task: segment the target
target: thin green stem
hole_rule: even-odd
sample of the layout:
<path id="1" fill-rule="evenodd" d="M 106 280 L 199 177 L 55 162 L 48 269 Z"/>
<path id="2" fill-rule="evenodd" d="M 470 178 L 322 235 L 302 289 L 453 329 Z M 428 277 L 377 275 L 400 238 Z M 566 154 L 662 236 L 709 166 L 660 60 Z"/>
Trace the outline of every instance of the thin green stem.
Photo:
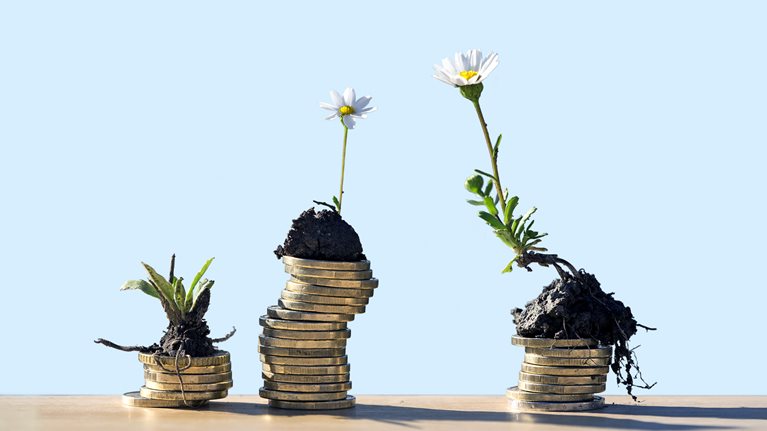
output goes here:
<path id="1" fill-rule="evenodd" d="M 340 215 L 342 205 L 344 190 L 343 186 L 344 184 L 345 164 L 347 144 L 348 131 L 349 129 L 343 124 L 344 128 L 343 146 L 342 159 L 341 173 L 340 186 L 340 190 L 338 200 L 339 200 L 338 207 L 338 212 Z"/>
<path id="2" fill-rule="evenodd" d="M 506 202 L 500 180 L 497 164 L 496 157 L 494 157 L 492 144 L 484 117 L 478 100 L 473 102 L 474 106 L 476 110 L 485 139 L 491 162 L 494 178 L 494 183 L 502 210 L 505 214 Z"/>

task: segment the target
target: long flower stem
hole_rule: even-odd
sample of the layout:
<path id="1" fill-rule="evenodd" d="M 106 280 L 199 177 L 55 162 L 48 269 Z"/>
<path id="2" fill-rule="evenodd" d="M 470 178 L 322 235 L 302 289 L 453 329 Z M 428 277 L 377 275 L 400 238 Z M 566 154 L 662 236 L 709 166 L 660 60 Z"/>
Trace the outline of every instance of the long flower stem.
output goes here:
<path id="1" fill-rule="evenodd" d="M 498 170 L 496 156 L 495 158 L 493 148 L 486 123 L 478 100 L 472 102 L 473 103 L 477 113 L 484 136 L 491 161 L 494 178 L 494 182 L 502 211 L 505 212 L 506 202 L 501 184 Z"/>
<path id="2" fill-rule="evenodd" d="M 344 125 L 343 149 L 342 156 L 341 176 L 340 183 L 340 190 L 338 200 L 339 200 L 338 205 L 338 212 L 340 215 L 342 205 L 344 190 L 343 186 L 344 184 L 345 164 L 348 132 L 349 128 Z"/>

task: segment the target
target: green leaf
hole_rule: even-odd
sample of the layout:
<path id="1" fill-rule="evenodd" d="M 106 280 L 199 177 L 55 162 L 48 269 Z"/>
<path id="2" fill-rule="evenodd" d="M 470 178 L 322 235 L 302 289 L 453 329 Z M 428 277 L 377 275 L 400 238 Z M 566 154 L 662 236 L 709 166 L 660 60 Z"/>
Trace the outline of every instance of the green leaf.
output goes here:
<path id="1" fill-rule="evenodd" d="M 484 195 L 489 195 L 491 191 L 493 186 L 493 182 L 491 181 L 489 181 L 485 187 L 484 191 Z"/>
<path id="2" fill-rule="evenodd" d="M 183 284 L 183 277 L 178 278 L 174 278 L 172 286 L 174 287 L 174 298 L 177 308 L 182 311 L 185 309 L 185 301 L 186 293 Z"/>
<path id="3" fill-rule="evenodd" d="M 204 291 L 212 288 L 214 281 L 205 279 L 199 283 L 197 288 L 194 291 L 193 299 L 190 307 L 189 308 L 188 312 L 191 312 L 195 307 L 197 303 L 199 297 Z"/>
<path id="4" fill-rule="evenodd" d="M 482 189 L 484 182 L 483 178 L 479 175 L 475 175 L 468 177 L 465 181 L 464 186 L 466 190 L 474 194 L 482 195 Z"/>
<path id="5" fill-rule="evenodd" d="M 153 268 L 149 265 L 143 262 L 141 263 L 145 268 L 149 276 L 150 281 L 152 282 L 159 292 L 163 297 L 169 304 L 174 305 L 175 303 L 174 295 L 175 293 L 173 288 L 171 284 Z M 177 312 L 181 310 L 176 309 Z"/>
<path id="6" fill-rule="evenodd" d="M 120 290 L 140 290 L 145 293 L 151 296 L 159 299 L 159 294 L 155 288 L 151 284 L 144 280 L 128 280 L 121 286 Z"/>
<path id="7" fill-rule="evenodd" d="M 506 207 L 504 215 L 504 224 L 508 225 L 513 215 L 513 212 L 517 205 L 519 201 L 519 196 L 514 196 L 509 198 L 506 204 Z"/>
<path id="8" fill-rule="evenodd" d="M 198 283 L 202 278 L 214 259 L 214 256 L 206 261 L 200 270 L 195 276 L 191 284 L 187 293 L 186 298 L 184 309 L 191 310 L 193 301 L 193 293 L 196 288 Z"/>
<path id="9" fill-rule="evenodd" d="M 485 205 L 484 201 L 473 200 L 467 199 L 467 202 L 472 205 L 477 206 L 483 206 Z"/>
<path id="10" fill-rule="evenodd" d="M 334 204 L 335 205 L 337 210 L 340 210 L 340 206 L 341 206 L 339 199 L 334 195 L 332 198 L 332 200 Z"/>
<path id="11" fill-rule="evenodd" d="M 492 216 L 497 216 L 498 212 L 496 205 L 492 198 L 488 196 L 484 196 L 484 203 L 490 214 L 494 215 Z"/>
<path id="12" fill-rule="evenodd" d="M 499 219 L 495 216 L 489 213 L 484 211 L 479 211 L 479 217 L 486 221 L 489 225 L 495 229 L 502 230 L 506 228 Z"/>
<path id="13" fill-rule="evenodd" d="M 496 229 L 495 232 L 496 236 L 509 247 L 513 249 L 518 248 L 518 244 L 514 238 L 508 230 L 509 229 Z"/>
<path id="14" fill-rule="evenodd" d="M 512 272 L 513 268 L 513 264 L 516 262 L 517 258 L 517 256 L 515 256 L 507 265 L 503 270 L 502 273 L 508 273 Z"/>
<path id="15" fill-rule="evenodd" d="M 488 173 L 478 169 L 475 169 L 475 173 L 476 171 L 477 173 L 485 176 L 489 178 L 494 181 L 495 181 L 495 177 L 492 175 Z"/>
<path id="16" fill-rule="evenodd" d="M 519 227 L 519 223 L 522 217 L 522 216 L 519 217 L 513 220 L 511 225 L 510 230 L 513 235 L 517 236 L 517 231 Z"/>
<path id="17" fill-rule="evenodd" d="M 499 135 L 496 141 L 495 145 L 493 149 L 493 160 L 496 161 L 497 161 L 499 151 L 499 147 L 502 139 L 502 134 L 499 134 Z"/>

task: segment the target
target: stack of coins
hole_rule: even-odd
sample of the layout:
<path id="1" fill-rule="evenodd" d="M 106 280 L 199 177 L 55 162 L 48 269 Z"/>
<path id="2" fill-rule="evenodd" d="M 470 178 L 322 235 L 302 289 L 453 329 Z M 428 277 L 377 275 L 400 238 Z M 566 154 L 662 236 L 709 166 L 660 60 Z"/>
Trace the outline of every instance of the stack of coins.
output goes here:
<path id="1" fill-rule="evenodd" d="M 604 398 L 594 395 L 605 390 L 612 348 L 598 345 L 597 341 L 590 339 L 545 339 L 514 336 L 511 344 L 525 347 L 525 356 L 519 376 L 518 386 L 507 389 L 507 393 L 512 409 L 520 411 L 580 411 L 596 409 L 604 406 Z"/>
<path id="2" fill-rule="evenodd" d="M 225 398 L 228 394 L 228 390 L 233 386 L 230 357 L 229 352 L 221 351 L 214 355 L 206 357 L 179 357 L 178 361 L 173 357 L 139 353 L 139 361 L 143 364 L 145 383 L 139 391 L 129 392 L 123 395 L 123 403 L 130 406 L 141 407 L 197 407 L 205 404 L 210 400 Z"/>
<path id="3" fill-rule="evenodd" d="M 259 349 L 264 385 L 260 390 L 261 397 L 268 399 L 271 407 L 289 409 L 322 410 L 349 408 L 355 406 L 355 398 L 347 393 L 351 389 L 350 368 L 346 354 L 346 344 L 351 335 L 346 323 L 352 321 L 356 314 L 363 313 L 378 284 L 378 280 L 372 277 L 369 261 L 344 262 L 303 259 L 285 256 L 283 260 L 286 272 L 291 275 L 276 306 L 269 307 L 266 314 L 259 319 L 264 332 L 259 338 Z"/>

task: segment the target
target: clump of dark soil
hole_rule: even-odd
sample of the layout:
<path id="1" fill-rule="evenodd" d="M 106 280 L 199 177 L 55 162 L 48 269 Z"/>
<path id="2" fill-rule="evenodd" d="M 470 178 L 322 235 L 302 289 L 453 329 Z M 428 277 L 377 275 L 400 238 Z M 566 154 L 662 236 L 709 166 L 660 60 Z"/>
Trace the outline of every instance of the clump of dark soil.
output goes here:
<path id="1" fill-rule="evenodd" d="M 619 384 L 625 385 L 629 394 L 636 400 L 631 390 L 636 387 L 647 389 L 653 387 L 643 380 L 639 370 L 635 352 L 628 347 L 628 341 L 637 332 L 637 328 L 654 329 L 638 324 L 629 308 L 613 297 L 614 293 L 605 293 L 594 275 L 581 270 L 572 276 L 568 274 L 546 286 L 538 297 L 527 303 L 524 309 L 515 308 L 512 312 L 518 335 L 525 337 L 538 338 L 572 339 L 577 338 L 592 338 L 604 345 L 614 345 L 614 358 L 611 366 L 617 377 Z M 640 385 L 635 384 L 635 378 L 644 383 Z"/>
<path id="2" fill-rule="evenodd" d="M 352 226 L 342 219 L 341 215 L 337 212 L 332 210 L 321 210 L 317 213 L 313 207 L 302 213 L 298 218 L 294 220 L 283 245 L 279 245 L 274 252 L 277 257 L 288 256 L 299 258 L 334 261 L 358 261 L 366 258 L 358 235 Z"/>

